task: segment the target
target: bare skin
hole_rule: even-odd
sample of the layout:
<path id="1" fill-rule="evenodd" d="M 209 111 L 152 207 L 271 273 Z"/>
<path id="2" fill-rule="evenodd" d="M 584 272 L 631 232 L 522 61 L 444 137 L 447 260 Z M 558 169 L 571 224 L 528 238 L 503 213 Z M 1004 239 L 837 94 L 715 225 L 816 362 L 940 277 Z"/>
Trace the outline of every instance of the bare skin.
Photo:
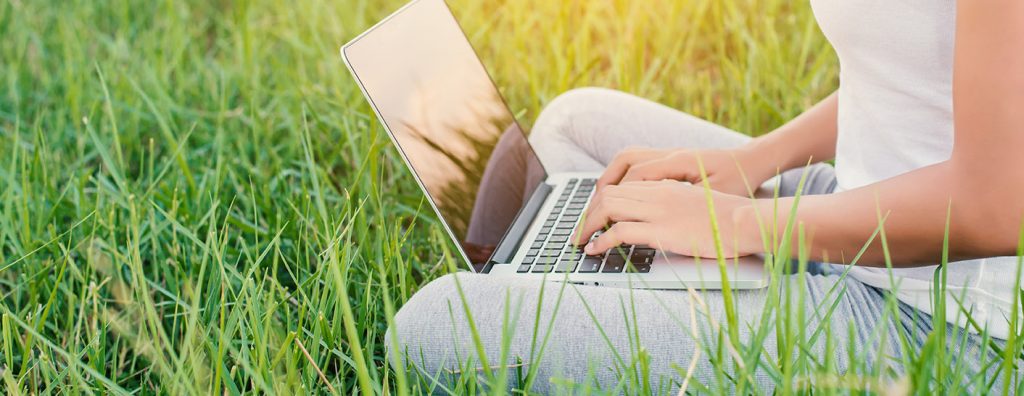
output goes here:
<path id="1" fill-rule="evenodd" d="M 951 260 L 1016 254 L 1024 213 L 1024 2 L 1017 0 L 976 0 L 958 2 L 953 85 L 955 143 L 950 159 L 867 186 L 834 194 L 800 197 L 795 221 L 803 226 L 812 241 L 810 259 L 833 262 L 849 262 L 877 230 L 882 217 L 893 266 L 929 265 L 940 261 L 947 218 L 949 222 L 949 255 Z M 781 171 L 828 159 L 835 156 L 837 99 L 834 94 L 780 128 L 738 149 L 697 151 L 632 149 L 622 153 L 612 162 L 599 181 L 597 192 L 573 240 L 587 241 L 596 230 L 611 226 L 584 248 L 589 254 L 597 254 L 622 243 L 651 245 L 679 254 L 704 257 L 716 257 L 705 182 L 709 185 L 725 256 L 749 255 L 765 250 L 758 215 L 770 225 L 777 204 L 779 218 L 774 223 L 781 236 L 795 198 L 754 199 L 752 189 Z M 875 240 L 858 263 L 866 265 L 882 265 L 886 260 L 881 244 Z M 703 164 L 707 180 L 702 179 L 696 158 Z"/>

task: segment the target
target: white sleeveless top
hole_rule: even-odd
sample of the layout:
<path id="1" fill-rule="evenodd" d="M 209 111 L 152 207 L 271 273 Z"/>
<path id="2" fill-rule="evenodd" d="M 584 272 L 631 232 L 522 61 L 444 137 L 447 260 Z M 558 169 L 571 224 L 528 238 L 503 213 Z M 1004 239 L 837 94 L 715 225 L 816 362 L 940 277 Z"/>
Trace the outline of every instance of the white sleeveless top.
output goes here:
<path id="1" fill-rule="evenodd" d="M 840 63 L 840 86 L 838 96 L 838 140 L 835 160 L 838 190 L 853 189 L 949 159 L 953 145 L 953 112 L 952 87 L 956 8 L 956 0 L 811 0 L 815 15 L 822 30 L 837 52 Z M 987 326 L 991 335 L 1005 339 L 1009 331 L 1008 321 L 1011 298 L 1019 287 L 1015 282 L 1017 258 L 1000 257 L 951 263 L 947 271 L 947 317 L 950 322 L 964 327 L 966 320 L 957 303 L 959 299 L 980 326 Z M 932 313 L 931 288 L 936 265 L 892 270 L 899 285 L 895 293 L 900 300 L 924 312 Z M 856 267 L 851 270 L 851 276 L 867 284 L 884 289 L 893 289 L 888 270 L 883 268 Z"/>

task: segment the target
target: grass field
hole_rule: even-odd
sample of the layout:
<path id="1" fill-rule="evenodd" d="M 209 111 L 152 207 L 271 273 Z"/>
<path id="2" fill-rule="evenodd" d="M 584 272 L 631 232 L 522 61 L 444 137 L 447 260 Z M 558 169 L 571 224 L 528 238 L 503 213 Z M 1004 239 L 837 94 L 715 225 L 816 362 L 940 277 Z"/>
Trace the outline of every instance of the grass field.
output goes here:
<path id="1" fill-rule="evenodd" d="M 0 0 L 0 317 L 0 377 L 7 394 L 94 393 L 240 394 L 245 393 L 421 393 L 430 387 L 429 380 L 387 367 L 384 334 L 395 310 L 421 286 L 459 266 L 444 232 L 340 61 L 339 46 L 401 5 L 402 1 L 337 0 L 133 1 L 80 2 Z M 515 1 L 454 0 L 451 5 L 515 111 L 527 127 L 546 103 L 570 87 L 609 86 L 644 96 L 754 135 L 765 133 L 832 91 L 837 83 L 836 58 L 815 25 L 808 4 L 783 0 Z M 939 335 L 909 362 L 906 378 L 887 375 L 837 378 L 819 393 L 855 391 L 869 385 L 875 390 L 960 393 L 958 373 Z M 777 362 L 779 393 L 804 393 L 798 385 L 824 371 L 805 355 L 802 339 L 787 339 L 795 357 Z M 509 379 L 466 375 L 452 392 L 478 392 Z M 980 376 L 975 391 L 1013 392 L 1020 382 L 1008 376 L 996 384 Z M 737 370 L 733 385 L 751 392 L 742 368 L 723 363 L 721 372 Z M 622 390 L 643 393 L 642 380 L 625 378 Z M 1014 361 L 1021 343 L 1012 338 L 1002 351 Z"/>

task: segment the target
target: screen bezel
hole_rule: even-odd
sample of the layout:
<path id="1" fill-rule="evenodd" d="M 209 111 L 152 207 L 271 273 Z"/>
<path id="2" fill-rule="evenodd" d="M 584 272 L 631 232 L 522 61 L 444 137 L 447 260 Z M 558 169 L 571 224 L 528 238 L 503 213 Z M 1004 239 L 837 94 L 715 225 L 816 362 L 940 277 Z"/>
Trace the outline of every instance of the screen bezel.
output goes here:
<path id="1" fill-rule="evenodd" d="M 478 264 L 471 261 L 462 246 L 461 242 L 452 230 L 444 216 L 435 203 L 434 198 L 426 187 L 412 163 L 361 80 L 359 74 L 351 64 L 347 51 L 365 37 L 371 34 L 377 29 L 408 10 L 417 4 L 429 1 L 436 1 L 442 4 L 470 48 L 479 66 L 487 77 L 506 110 L 512 117 L 512 124 L 519 130 L 527 144 L 529 151 L 536 159 L 541 168 L 542 177 L 531 191 L 536 191 L 547 179 L 549 174 L 530 143 L 527 135 L 499 89 L 493 77 L 483 63 L 464 30 L 459 23 L 447 2 L 443 0 L 412 0 L 391 14 L 344 45 L 340 49 L 342 59 L 387 134 L 413 176 L 444 228 L 455 245 L 464 262 L 475 272 L 479 273 L 488 271 L 500 246 L 506 242 L 513 227 L 520 219 L 529 197 L 525 197 L 508 227 L 507 227 L 487 262 Z"/>

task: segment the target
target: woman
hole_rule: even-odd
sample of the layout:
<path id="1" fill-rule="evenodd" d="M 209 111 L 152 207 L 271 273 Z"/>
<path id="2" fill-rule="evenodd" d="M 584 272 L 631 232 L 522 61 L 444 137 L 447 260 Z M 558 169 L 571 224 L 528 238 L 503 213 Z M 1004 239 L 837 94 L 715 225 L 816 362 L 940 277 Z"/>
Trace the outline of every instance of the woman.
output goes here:
<path id="1" fill-rule="evenodd" d="M 788 276 L 783 287 L 803 293 L 808 328 L 832 328 L 833 346 L 812 345 L 816 351 L 833 350 L 837 373 L 848 369 L 847 355 L 900 372 L 899 358 L 924 343 L 935 314 L 948 320 L 948 345 L 974 373 L 982 369 L 985 339 L 978 329 L 999 340 L 1008 337 L 1012 296 L 1019 292 L 1016 259 L 1017 250 L 1024 211 L 1024 45 L 1024 2 L 1017 0 L 913 0 L 894 2 L 871 0 L 811 0 L 818 22 L 840 57 L 840 90 L 777 130 L 755 139 L 645 100 L 605 89 L 572 90 L 552 102 L 538 118 L 531 138 L 549 172 L 605 170 L 577 237 L 587 241 L 596 230 L 611 226 L 584 248 L 594 254 L 623 243 L 652 245 L 680 254 L 717 257 L 703 175 L 710 186 L 723 254 L 730 257 L 765 251 L 761 222 L 778 207 L 779 236 L 790 219 L 803 227 L 811 260 L 838 264 L 816 266 L 804 277 Z M 709 387 L 721 382 L 703 348 L 722 342 L 761 342 L 768 361 L 777 358 L 775 335 L 751 341 L 753 330 L 773 317 L 761 317 L 770 290 L 735 291 L 736 338 L 708 337 L 707 327 L 724 326 L 726 305 L 720 292 L 658 292 L 507 281 L 463 275 L 442 278 L 425 287 L 397 314 L 395 333 L 413 362 L 429 374 L 467 368 L 459 362 L 498 365 L 522 359 L 535 378 L 534 390 L 546 391 L 551 377 L 614 387 L 642 346 L 648 360 L 643 376 L 653 384 L 676 386 L 688 375 Z M 949 261 L 963 260 L 947 265 L 947 312 L 932 312 L 931 289 L 937 263 L 942 262 L 947 224 Z M 801 198 L 750 199 L 750 187 L 776 181 L 783 195 L 795 195 L 802 176 L 806 178 Z M 752 381 L 767 388 L 772 381 L 760 370 Z M 873 238 L 882 221 L 886 245 Z M 890 295 L 897 297 L 896 310 L 885 308 Z M 471 313 L 478 338 L 473 338 L 466 311 Z M 696 310 L 704 313 L 706 320 L 688 320 Z M 848 265 L 871 239 L 854 267 Z M 897 333 L 908 334 L 911 342 L 898 342 Z M 846 292 L 829 293 L 838 283 Z M 835 158 L 835 168 L 820 162 Z M 884 269 L 887 257 L 895 268 Z M 829 316 L 820 313 L 834 304 Z"/>

